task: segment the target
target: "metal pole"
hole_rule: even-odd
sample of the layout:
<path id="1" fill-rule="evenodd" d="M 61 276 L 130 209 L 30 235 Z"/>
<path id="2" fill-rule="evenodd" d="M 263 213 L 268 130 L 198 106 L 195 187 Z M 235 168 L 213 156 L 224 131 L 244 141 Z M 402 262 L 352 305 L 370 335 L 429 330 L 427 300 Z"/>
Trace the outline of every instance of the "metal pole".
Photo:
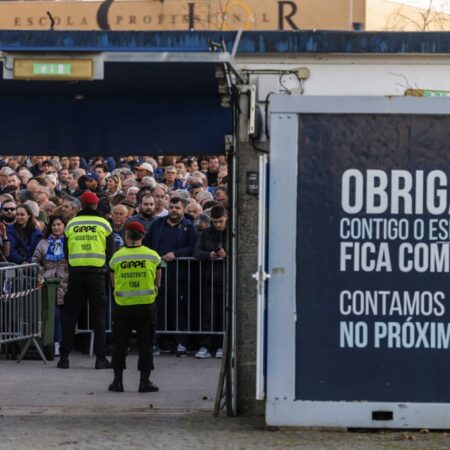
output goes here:
<path id="1" fill-rule="evenodd" d="M 210 305 L 211 315 L 210 319 L 211 319 L 210 327 L 210 331 L 213 332 L 214 330 L 213 324 L 213 320 L 214 314 L 213 316 L 214 310 L 213 312 L 214 306 L 214 260 L 210 260 L 211 268 L 211 276 L 210 280 L 211 282 L 211 286 Z"/>
<path id="2" fill-rule="evenodd" d="M 188 291 L 188 309 L 187 314 L 188 316 L 188 320 L 187 329 L 189 333 L 191 330 L 190 314 L 191 310 L 191 284 L 190 280 L 191 268 L 191 261 L 189 258 L 188 263 L 188 287 L 187 285 Z"/>
<path id="3" fill-rule="evenodd" d="M 176 260 L 176 327 L 175 331 L 178 331 L 179 329 L 179 269 L 179 262 L 177 258 Z"/>

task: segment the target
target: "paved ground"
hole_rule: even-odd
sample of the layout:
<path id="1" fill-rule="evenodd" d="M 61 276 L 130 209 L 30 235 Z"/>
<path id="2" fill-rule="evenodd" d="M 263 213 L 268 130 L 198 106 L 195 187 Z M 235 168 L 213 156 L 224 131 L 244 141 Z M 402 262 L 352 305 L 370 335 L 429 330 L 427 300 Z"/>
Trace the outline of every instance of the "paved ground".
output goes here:
<path id="1" fill-rule="evenodd" d="M 150 397 L 155 409 L 198 410 L 211 410 L 213 406 L 220 367 L 220 360 L 213 359 L 205 360 L 197 360 L 191 357 L 183 358 L 176 358 L 172 355 L 166 355 L 155 358 L 155 370 L 151 376 L 152 381 L 160 387 L 160 392 L 144 395 L 138 393 L 139 373 L 137 369 L 137 358 L 134 353 L 127 358 L 128 369 L 124 374 L 124 385 L 126 392 L 118 394 L 107 391 L 107 387 L 112 380 L 113 374 L 112 370 L 93 370 L 95 359 L 75 353 L 70 358 L 70 370 L 56 369 L 56 360 L 46 365 L 37 360 L 26 360 L 18 364 L 14 361 L 0 360 L 0 407 L 33 407 L 37 406 L 86 407 L 92 408 L 101 407 L 113 408 L 117 407 L 136 408 L 148 407 Z"/>
<path id="2" fill-rule="evenodd" d="M 71 370 L 56 370 L 54 362 L 46 366 L 39 361 L 25 361 L 19 365 L 12 361 L 0 360 L 0 450 L 53 449 L 87 450 L 102 449 L 138 449 L 143 448 L 166 449 L 312 449 L 450 449 L 450 433 L 406 432 L 359 432 L 312 430 L 266 427 L 262 417 L 244 418 L 212 417 L 212 410 L 220 361 L 216 360 L 197 361 L 192 358 L 178 358 L 163 356 L 155 359 L 157 368 L 152 378 L 161 388 L 160 393 L 140 394 L 136 393 L 138 376 L 135 356 L 129 356 L 129 368 L 124 379 L 126 392 L 122 394 L 109 393 L 106 388 L 112 378 L 112 371 L 97 371 L 92 368 L 95 360 L 76 354 L 71 357 Z"/>
<path id="3" fill-rule="evenodd" d="M 140 410 L 109 411 L 108 413 L 76 412 L 62 411 L 54 409 L 40 414 L 22 411 L 14 414 L 10 411 L 0 417 L 0 449 L 24 450 L 29 449 L 39 450 L 58 449 L 84 450 L 99 449 L 193 449 L 198 450 L 231 449 L 312 449 L 316 450 L 343 449 L 390 449 L 448 449 L 450 445 L 450 436 L 444 433 L 436 433 L 422 434 L 418 432 L 371 433 L 268 428 L 264 426 L 262 418 L 213 418 L 209 412 L 188 412 Z"/>

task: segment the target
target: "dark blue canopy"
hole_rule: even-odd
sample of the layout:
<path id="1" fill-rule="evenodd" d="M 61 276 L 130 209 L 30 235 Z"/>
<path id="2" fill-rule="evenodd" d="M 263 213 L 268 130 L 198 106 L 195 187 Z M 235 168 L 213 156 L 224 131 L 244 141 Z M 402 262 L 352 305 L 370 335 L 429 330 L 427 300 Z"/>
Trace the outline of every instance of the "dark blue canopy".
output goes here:
<path id="1" fill-rule="evenodd" d="M 114 62 L 106 62 L 104 80 L 84 82 L 56 82 L 0 80 L 0 153 L 7 154 L 90 154 L 104 153 L 111 154 L 136 153 L 169 154 L 222 153 L 224 149 L 224 135 L 232 133 L 231 109 L 223 109 L 220 104 L 214 63 L 205 60 L 178 62 L 126 62 L 119 59 Z M 0 31 L 0 51 L 17 53 L 40 54 L 44 52 L 72 53 L 101 52 L 130 54 L 141 53 L 184 55 L 191 53 L 210 55 L 210 40 L 218 42 L 223 38 L 229 52 L 237 36 L 236 32 L 193 32 L 189 31 L 157 32 L 31 31 Z M 353 53 L 384 54 L 427 53 L 434 54 L 450 52 L 449 33 L 374 33 L 323 31 L 299 32 L 244 32 L 237 48 L 237 54 Z"/>
<path id="2" fill-rule="evenodd" d="M 104 80 L 82 81 L 25 81 L 5 79 L 0 79 L 0 154 L 77 154 L 81 155 L 104 154 L 114 155 L 133 154 L 211 154 L 224 152 L 224 136 L 232 133 L 232 113 L 230 108 L 222 108 L 215 71 L 216 64 L 211 62 L 180 62 L 122 61 L 104 62 Z M 144 47 L 136 46 L 136 33 L 120 33 L 120 43 L 99 37 L 115 35 L 115 33 L 81 32 L 41 32 L 19 33 L 24 39 L 13 39 L 19 32 L 0 32 L 0 50 L 17 53 L 23 51 L 32 52 L 39 56 L 44 52 L 91 52 L 94 48 L 101 51 L 120 51 L 127 55 L 138 52 L 161 51 L 183 52 L 194 51 L 209 54 L 207 41 L 201 46 Z"/>

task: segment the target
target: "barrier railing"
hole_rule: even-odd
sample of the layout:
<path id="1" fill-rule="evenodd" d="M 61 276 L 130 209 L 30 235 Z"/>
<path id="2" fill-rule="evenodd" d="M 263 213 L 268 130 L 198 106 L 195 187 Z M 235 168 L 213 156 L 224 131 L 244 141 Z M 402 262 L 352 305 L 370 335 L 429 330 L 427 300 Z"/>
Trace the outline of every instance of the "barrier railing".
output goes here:
<path id="1" fill-rule="evenodd" d="M 223 335 L 225 330 L 226 306 L 226 264 L 224 259 L 211 260 L 203 262 L 191 257 L 183 257 L 167 264 L 162 264 L 162 279 L 156 302 L 158 311 L 158 320 L 156 326 L 157 334 L 212 335 Z M 89 304 L 86 304 L 81 312 L 82 319 L 77 328 L 77 334 L 90 333 L 90 355 L 93 351 L 93 331 L 90 325 L 90 313 Z M 109 283 L 107 289 L 108 300 L 106 308 L 106 332 L 112 332 L 112 306 L 114 302 L 112 290 Z"/>
<path id="2" fill-rule="evenodd" d="M 192 257 L 179 258 L 163 267 L 162 281 L 157 300 L 157 307 L 163 311 L 158 313 L 157 334 L 223 334 L 225 329 L 225 307 L 226 267 L 224 259 L 211 260 L 203 262 Z"/>
<path id="3" fill-rule="evenodd" d="M 32 343 L 35 347 L 39 355 L 46 364 L 47 361 L 36 339 L 41 338 L 42 328 L 41 287 L 39 272 L 39 268 L 37 264 L 24 264 L 19 266 L 11 265 L 4 267 L 0 267 L 0 345 L 22 341 L 26 341 L 21 353 L 16 362 L 21 361 Z"/>

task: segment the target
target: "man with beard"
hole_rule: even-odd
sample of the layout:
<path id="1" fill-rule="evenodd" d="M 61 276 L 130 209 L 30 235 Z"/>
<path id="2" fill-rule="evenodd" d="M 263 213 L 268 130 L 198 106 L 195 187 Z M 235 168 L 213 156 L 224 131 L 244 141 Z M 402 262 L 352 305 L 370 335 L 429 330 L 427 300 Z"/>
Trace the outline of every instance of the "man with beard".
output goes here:
<path id="1" fill-rule="evenodd" d="M 31 174 L 35 177 L 40 175 L 42 171 L 42 163 L 46 160 L 46 156 L 32 156 L 31 159 L 32 166 L 30 168 Z"/>
<path id="2" fill-rule="evenodd" d="M 188 272 L 187 265 L 176 261 L 177 257 L 190 257 L 197 240 L 197 232 L 193 223 L 185 217 L 185 205 L 181 197 L 172 197 L 169 204 L 169 212 L 167 216 L 156 219 L 151 225 L 142 244 L 156 251 L 167 264 L 166 275 L 159 292 L 157 301 L 158 309 L 158 330 L 165 330 L 167 324 L 167 331 L 185 331 L 187 327 Z M 175 334 L 176 342 L 171 342 L 166 338 L 165 346 L 175 344 L 176 356 L 185 356 L 187 352 L 186 345 L 186 336 L 182 334 Z M 163 301 L 168 303 L 166 308 Z M 167 309 L 167 317 L 164 316 Z"/>
<path id="3" fill-rule="evenodd" d="M 147 233 L 154 218 L 153 216 L 155 207 L 155 201 L 152 195 L 146 194 L 142 196 L 141 195 L 138 207 L 139 209 L 139 213 L 130 217 L 127 222 L 138 222 L 143 225 L 144 229 L 146 234 Z"/>
<path id="4" fill-rule="evenodd" d="M 2 261 L 6 261 L 6 259 L 9 255 L 10 251 L 10 243 L 8 238 L 6 229 L 6 225 L 11 225 L 15 223 L 16 219 L 16 206 L 15 201 L 7 200 L 2 203 L 1 208 L 0 236 L 1 237 L 0 258 Z"/>
<path id="5" fill-rule="evenodd" d="M 218 174 L 220 166 L 219 164 L 219 160 L 217 156 L 210 156 L 208 159 L 208 169 L 206 174 L 209 186 L 213 187 L 217 186 L 217 182 Z"/>
<path id="6" fill-rule="evenodd" d="M 136 167 L 136 180 L 140 183 L 145 176 L 152 176 L 153 174 L 153 167 L 151 164 L 147 163 L 143 163 Z"/>
<path id="7" fill-rule="evenodd" d="M 101 192 L 101 188 L 99 184 L 99 180 L 100 180 L 99 176 L 97 172 L 93 171 L 94 172 L 88 172 L 86 175 L 86 180 L 85 185 L 86 183 L 86 188 L 92 192 L 96 193 Z"/>
<path id="8" fill-rule="evenodd" d="M 10 175 L 9 174 L 7 183 L 8 187 L 7 188 L 7 192 L 15 197 L 15 196 L 17 192 L 21 187 L 21 180 L 19 176 L 15 173 L 14 173 Z"/>
<path id="9" fill-rule="evenodd" d="M 73 156 L 69 158 L 69 168 L 72 170 L 77 169 L 82 166 L 80 166 L 81 161 L 79 156 Z"/>
<path id="10" fill-rule="evenodd" d="M 1 208 L 1 221 L 6 225 L 11 225 L 15 223 L 16 219 L 16 204 L 14 201 L 10 200 L 6 200 L 2 203 Z"/>

